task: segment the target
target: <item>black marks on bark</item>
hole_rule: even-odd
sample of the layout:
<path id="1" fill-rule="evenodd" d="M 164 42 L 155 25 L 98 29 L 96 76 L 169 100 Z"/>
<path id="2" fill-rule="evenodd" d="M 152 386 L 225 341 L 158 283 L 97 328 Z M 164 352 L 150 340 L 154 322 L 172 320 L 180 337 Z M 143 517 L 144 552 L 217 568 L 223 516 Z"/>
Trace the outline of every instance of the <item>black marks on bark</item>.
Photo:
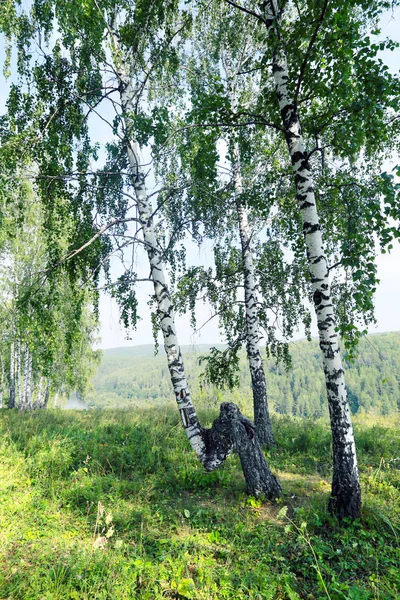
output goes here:
<path id="1" fill-rule="evenodd" d="M 303 230 L 304 234 L 312 234 L 318 231 L 320 231 L 321 228 L 319 223 L 315 223 L 313 224 L 309 222 L 305 221 L 303 223 Z"/>
<path id="2" fill-rule="evenodd" d="M 295 110 L 295 107 L 293 103 L 287 103 L 281 110 L 282 117 L 286 130 L 287 128 L 286 135 L 291 137 L 295 134 L 290 130 L 293 124 L 297 122 L 298 120 Z M 282 82 L 287 82 L 288 78 L 287 76 L 281 77 Z M 281 91 L 282 97 L 285 96 Z"/>
<path id="3" fill-rule="evenodd" d="M 303 184 L 307 182 L 309 178 L 308 174 L 303 176 L 300 172 L 296 172 L 295 177 L 295 182 L 298 184 Z M 297 193 L 297 197 L 299 201 L 303 200 L 306 196 L 306 191 L 305 189 L 304 193 Z"/>
<path id="4" fill-rule="evenodd" d="M 320 347 L 325 357 L 329 360 L 333 360 L 335 356 L 335 355 L 334 351 L 332 347 L 335 342 L 320 341 Z"/>
<path id="5" fill-rule="evenodd" d="M 314 206 L 314 202 L 310 202 L 307 200 L 302 201 L 303 194 L 300 198 L 300 195 L 298 195 L 298 198 L 301 202 L 300 206 L 300 210 L 303 210 L 310 207 Z M 303 197 L 307 197 L 306 193 Z M 307 189 L 307 195 L 309 191 Z"/>
<path id="6" fill-rule="evenodd" d="M 266 389 L 266 382 L 264 370 L 261 365 L 258 369 L 251 369 L 252 388 L 253 396 L 253 401 L 254 419 L 258 440 L 261 445 L 269 448 L 273 446 L 274 442 L 272 427 L 270 419 L 268 404 Z M 258 349 L 257 350 L 258 358 L 261 363 L 261 357 Z"/>
<path id="7" fill-rule="evenodd" d="M 182 409 L 179 409 L 181 416 L 182 422 L 185 428 L 187 428 L 189 425 L 189 421 L 186 409 L 184 408 L 180 408 Z"/>
<path id="8" fill-rule="evenodd" d="M 317 307 L 321 304 L 322 300 L 322 294 L 320 290 L 318 289 L 314 292 L 313 296 L 313 300 L 316 307 Z"/>
<path id="9" fill-rule="evenodd" d="M 324 261 L 325 261 L 326 264 L 326 258 L 324 254 L 321 254 L 316 257 L 311 259 L 310 260 L 311 264 L 314 265 Z M 321 289 L 326 290 L 328 290 L 328 286 L 326 282 L 321 285 Z M 326 279 L 327 278 L 329 273 L 327 268 L 324 274 L 324 279 Z M 325 280 L 320 280 L 323 281 Z"/>
<path id="10" fill-rule="evenodd" d="M 335 383 L 330 381 L 326 381 L 326 386 L 328 391 L 332 392 L 335 396 L 337 396 L 339 391 L 339 388 L 338 384 Z"/>
<path id="11" fill-rule="evenodd" d="M 343 405 L 339 402 L 332 402 L 330 406 L 331 419 L 335 422 L 336 426 L 332 428 L 332 438 L 333 444 L 334 466 L 331 496 L 328 507 L 330 512 L 338 517 L 340 522 L 345 518 L 359 518 L 361 509 L 361 493 L 355 454 L 354 449 L 353 435 L 351 423 Z"/>
<path id="12" fill-rule="evenodd" d="M 344 372 L 343 369 L 334 369 L 330 371 L 329 378 L 332 380 L 337 380 L 343 377 L 344 376 Z"/>

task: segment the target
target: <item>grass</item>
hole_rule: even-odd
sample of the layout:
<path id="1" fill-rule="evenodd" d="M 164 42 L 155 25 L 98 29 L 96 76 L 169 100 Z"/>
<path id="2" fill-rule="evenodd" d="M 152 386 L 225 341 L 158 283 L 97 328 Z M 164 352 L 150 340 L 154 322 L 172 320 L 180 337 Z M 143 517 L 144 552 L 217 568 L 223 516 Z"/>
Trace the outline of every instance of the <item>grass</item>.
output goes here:
<path id="1" fill-rule="evenodd" d="M 329 428 L 326 423 L 275 417 L 273 422 L 277 444 L 267 455 L 271 467 L 281 480 L 285 494 L 279 504 L 265 504 L 245 495 L 245 485 L 237 458 L 230 458 L 221 470 L 206 474 L 191 453 L 174 409 L 153 411 L 43 411 L 21 414 L 12 411 L 0 410 L 0 598 L 12 600 L 115 600 L 136 598 L 293 600 L 326 598 L 336 600 L 396 599 L 400 594 L 400 423 L 379 418 L 369 422 L 357 420 L 355 426 L 363 491 L 363 520 L 341 527 L 327 512 L 331 468 Z"/>

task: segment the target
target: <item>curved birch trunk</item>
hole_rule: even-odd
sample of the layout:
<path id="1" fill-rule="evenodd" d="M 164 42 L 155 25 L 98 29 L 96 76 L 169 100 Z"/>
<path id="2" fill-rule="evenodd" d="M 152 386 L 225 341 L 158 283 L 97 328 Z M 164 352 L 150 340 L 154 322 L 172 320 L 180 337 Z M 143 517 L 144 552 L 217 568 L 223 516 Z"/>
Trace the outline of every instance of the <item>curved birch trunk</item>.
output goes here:
<path id="1" fill-rule="evenodd" d="M 257 290 L 251 244 L 251 234 L 248 219 L 248 208 L 241 203 L 240 197 L 243 191 L 240 163 L 239 148 L 235 143 L 234 154 L 235 161 L 233 167 L 236 208 L 237 212 L 241 245 L 244 281 L 246 333 L 246 349 L 252 385 L 254 420 L 257 436 L 261 445 L 271 447 L 274 441 L 268 406 L 265 372 L 263 366 L 261 354 L 259 349 L 260 333 L 259 321 L 257 311 Z"/>
<path id="2" fill-rule="evenodd" d="M 273 56 L 273 73 L 276 92 L 278 99 L 284 131 L 294 173 L 297 199 L 303 225 L 303 232 L 305 240 L 319 335 L 320 347 L 322 351 L 332 433 L 333 455 L 333 473 L 332 490 L 328 508 L 340 518 L 348 517 L 355 518 L 360 516 L 361 496 L 354 438 L 338 338 L 335 328 L 335 319 L 330 288 L 328 263 L 325 255 L 310 166 L 304 145 L 297 108 L 289 92 L 288 86 L 289 76 L 284 49 L 280 46 Z M 266 4 L 267 30 L 279 36 L 278 10 L 276 0 L 268 0 Z"/>
<path id="3" fill-rule="evenodd" d="M 215 420 L 211 429 L 204 429 L 200 424 L 191 398 L 176 330 L 174 311 L 165 274 L 162 256 L 154 230 L 152 205 L 147 193 L 145 182 L 146 176 L 141 165 L 140 150 L 132 129 L 130 115 L 134 115 L 136 95 L 131 79 L 124 69 L 120 67 L 119 72 L 122 115 L 124 120 L 128 159 L 131 171 L 131 179 L 135 192 L 140 222 L 142 227 L 144 241 L 150 265 L 150 276 L 153 283 L 170 376 L 183 426 L 192 448 L 205 469 L 210 471 L 215 469 L 223 463 L 232 451 L 236 450 L 241 458 L 249 493 L 256 495 L 264 494 L 268 499 L 275 499 L 281 495 L 281 486 L 269 469 L 253 429 L 234 404 L 226 403 L 221 404 L 220 417 Z M 251 471 L 259 470 L 257 477 L 252 476 Z M 244 436 L 248 438 L 245 444 Z M 261 462 L 263 467 L 259 469 Z"/>
<path id="4" fill-rule="evenodd" d="M 127 152 L 132 175 L 132 182 L 136 197 L 140 222 L 142 227 L 144 241 L 150 265 L 150 277 L 153 282 L 154 289 L 164 342 L 170 376 L 183 425 L 190 443 L 202 463 L 207 455 L 207 450 L 202 428 L 200 424 L 193 404 L 191 400 L 182 357 L 176 333 L 174 312 L 165 275 L 161 254 L 154 231 L 152 206 L 148 196 L 145 184 L 145 175 L 137 142 L 131 139 L 129 115 L 134 113 L 134 104 L 135 92 L 131 88 L 131 82 L 122 80 L 120 95 L 121 99 L 122 113 L 124 118 L 127 138 Z"/>

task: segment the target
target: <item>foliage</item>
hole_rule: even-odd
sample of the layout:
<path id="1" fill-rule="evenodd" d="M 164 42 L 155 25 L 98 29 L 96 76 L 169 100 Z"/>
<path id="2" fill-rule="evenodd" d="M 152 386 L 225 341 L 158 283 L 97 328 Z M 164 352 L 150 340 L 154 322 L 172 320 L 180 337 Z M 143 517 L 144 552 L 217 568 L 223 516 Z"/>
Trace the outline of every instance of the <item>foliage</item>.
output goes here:
<path id="1" fill-rule="evenodd" d="M 11 388 L 19 385 L 20 397 L 16 402 L 17 407 L 40 405 L 41 387 L 53 392 L 67 392 L 71 389 L 77 389 L 82 395 L 86 390 L 100 357 L 99 351 L 93 351 L 91 347 L 97 330 L 97 321 L 93 314 L 93 302 L 89 293 L 82 289 L 79 281 L 74 285 L 63 268 L 53 269 L 46 240 L 44 211 L 30 180 L 30 172 L 27 168 L 21 181 L 14 182 L 14 187 L 5 194 L 6 208 L 4 219 L 4 238 L 0 254 L 1 260 L 0 276 L 1 286 L 1 334 L 0 357 L 2 368 L 4 395 L 10 403 Z M 58 246 L 62 246 L 65 242 L 68 221 L 59 230 Z M 34 399 L 21 399 L 22 381 L 27 394 L 35 395 Z"/>
<path id="2" fill-rule="evenodd" d="M 244 482 L 237 458 L 211 474 L 203 471 L 181 437 L 177 414 L 169 409 L 141 411 L 48 411 L 35 414 L 19 414 L 15 411 L 0 411 L 0 523 L 1 557 L 0 596 L 12 600 L 32 599 L 119 600 L 138 597 L 150 600 L 164 598 L 280 600 L 329 597 L 333 600 L 389 599 L 398 597 L 400 586 L 398 569 L 400 522 L 398 455 L 400 440 L 399 421 L 378 419 L 355 422 L 364 501 L 362 519 L 342 528 L 325 510 L 329 491 L 329 430 L 326 423 L 276 417 L 273 422 L 277 446 L 267 454 L 285 487 L 285 497 L 276 505 L 265 505 L 244 495 Z"/>

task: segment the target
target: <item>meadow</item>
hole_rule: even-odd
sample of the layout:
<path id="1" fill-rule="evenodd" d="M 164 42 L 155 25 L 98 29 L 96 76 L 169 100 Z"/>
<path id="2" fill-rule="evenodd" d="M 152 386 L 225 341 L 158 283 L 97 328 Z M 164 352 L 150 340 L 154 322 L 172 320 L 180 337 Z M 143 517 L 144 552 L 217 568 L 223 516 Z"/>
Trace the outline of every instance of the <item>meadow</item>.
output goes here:
<path id="1" fill-rule="evenodd" d="M 212 473 L 205 473 L 187 444 L 174 405 L 151 409 L 70 411 L 52 410 L 22 413 L 0 410 L 0 599 L 5 600 L 115 600 L 137 598 L 152 600 L 164 598 L 210 600 L 226 599 L 277 600 L 320 599 L 342 600 L 393 599 L 400 597 L 400 418 L 355 416 L 355 430 L 363 493 L 362 520 L 340 526 L 327 512 L 331 467 L 330 435 L 327 421 L 272 415 L 277 445 L 267 453 L 268 462 L 283 484 L 284 496 L 276 505 L 247 496 L 238 458 L 230 457 L 222 468 Z M 204 424 L 216 415 L 199 412 Z"/>

